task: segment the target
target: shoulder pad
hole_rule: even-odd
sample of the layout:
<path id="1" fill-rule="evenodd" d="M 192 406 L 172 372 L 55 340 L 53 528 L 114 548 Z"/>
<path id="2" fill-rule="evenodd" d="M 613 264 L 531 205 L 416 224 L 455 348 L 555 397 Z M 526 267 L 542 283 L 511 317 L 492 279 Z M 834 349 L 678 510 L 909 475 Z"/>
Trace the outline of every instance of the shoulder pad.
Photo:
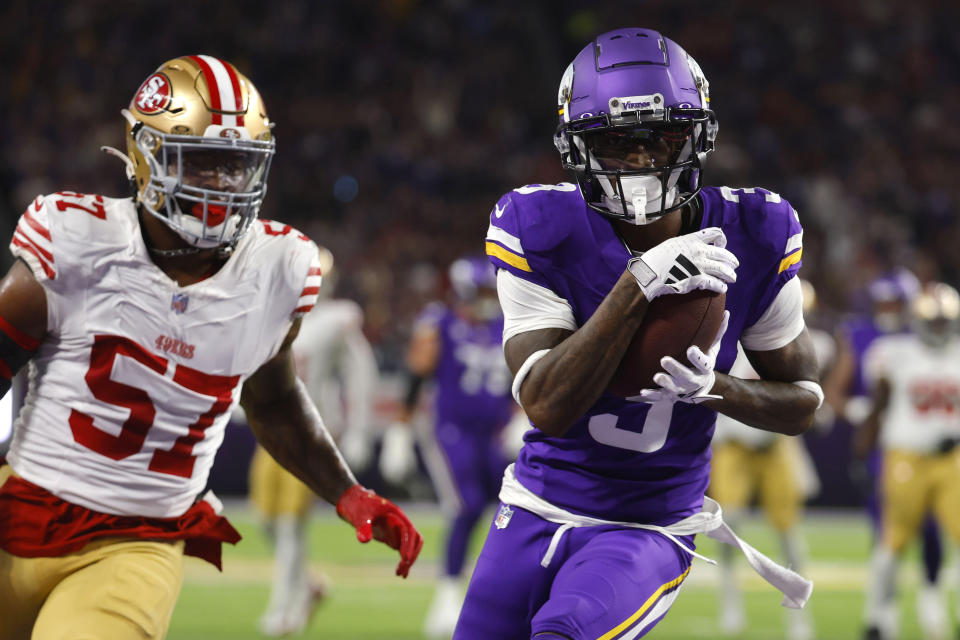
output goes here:
<path id="1" fill-rule="evenodd" d="M 778 273 L 793 275 L 799 270 L 801 264 L 803 231 L 798 214 L 788 201 L 784 199 L 778 194 L 762 188 L 739 188 L 721 187 L 717 190 L 724 201 L 737 204 L 742 227 L 754 242 L 773 253 L 779 261 Z"/>
<path id="2" fill-rule="evenodd" d="M 21 216 L 10 245 L 13 255 L 27 262 L 38 279 L 53 281 L 63 272 L 71 270 L 71 265 L 89 265 L 97 261 L 93 255 L 128 247 L 135 220 L 124 212 L 123 206 L 129 206 L 129 200 L 109 198 L 99 195 L 63 191 L 36 198 Z"/>
<path id="3" fill-rule="evenodd" d="M 312 310 L 317 301 L 322 278 L 318 247 L 313 241 L 290 225 L 269 220 L 258 219 L 251 233 L 257 233 L 257 254 L 270 254 L 273 263 L 283 268 L 279 278 L 295 296 L 295 303 L 291 312 L 294 318 L 302 317 Z"/>
<path id="4" fill-rule="evenodd" d="M 501 197 L 492 210 L 486 240 L 486 251 L 495 267 L 504 268 L 525 279 L 530 279 L 532 271 L 528 261 L 529 254 L 545 253 L 560 244 L 569 234 L 571 226 L 571 208 L 582 208 L 583 203 L 576 185 L 569 183 L 560 183 L 555 185 L 528 185 L 512 190 Z"/>
<path id="5" fill-rule="evenodd" d="M 33 203 L 29 206 L 21 216 L 10 243 L 10 250 L 15 257 L 23 260 L 30 268 L 38 280 L 54 280 L 57 274 L 51 234 L 49 228 L 49 220 L 44 196 L 37 196 Z"/>

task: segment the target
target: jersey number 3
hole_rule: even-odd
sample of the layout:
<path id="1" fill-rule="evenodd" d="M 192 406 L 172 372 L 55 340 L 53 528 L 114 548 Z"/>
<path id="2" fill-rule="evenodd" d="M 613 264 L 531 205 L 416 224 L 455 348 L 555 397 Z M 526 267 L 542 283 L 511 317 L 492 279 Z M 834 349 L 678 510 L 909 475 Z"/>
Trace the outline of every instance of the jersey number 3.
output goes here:
<path id="1" fill-rule="evenodd" d="M 596 441 L 609 446 L 645 453 L 652 453 L 662 448 L 666 441 L 671 423 L 674 403 L 662 400 L 652 403 L 645 417 L 641 432 L 637 432 L 617 427 L 618 416 L 611 414 L 600 414 L 592 416 L 588 423 L 588 429 L 591 436 Z"/>
<path id="2" fill-rule="evenodd" d="M 91 450 L 115 460 L 121 460 L 140 451 L 154 422 L 157 409 L 147 391 L 111 379 L 111 372 L 118 356 L 128 357 L 162 376 L 167 373 L 168 360 L 149 352 L 137 343 L 126 338 L 109 335 L 96 335 L 92 349 L 90 367 L 85 376 L 85 380 L 93 396 L 99 401 L 129 410 L 129 416 L 116 436 L 96 426 L 91 416 L 75 409 L 70 410 L 69 424 L 75 441 Z M 176 439 L 170 450 L 155 450 L 148 467 L 151 471 L 187 478 L 191 477 L 196 457 L 192 453 L 194 445 L 203 439 L 205 430 L 231 406 L 233 390 L 239 382 L 239 376 L 220 376 L 208 374 L 177 364 L 173 374 L 173 382 L 190 391 L 213 399 L 212 406 L 189 425 L 187 433 Z"/>

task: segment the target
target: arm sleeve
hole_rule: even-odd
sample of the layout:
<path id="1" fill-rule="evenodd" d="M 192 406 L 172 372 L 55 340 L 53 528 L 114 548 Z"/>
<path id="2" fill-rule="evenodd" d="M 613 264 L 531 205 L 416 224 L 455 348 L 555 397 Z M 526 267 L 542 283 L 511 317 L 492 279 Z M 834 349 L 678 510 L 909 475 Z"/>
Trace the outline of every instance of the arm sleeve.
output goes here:
<path id="1" fill-rule="evenodd" d="M 887 377 L 888 363 L 887 350 L 884 346 L 886 341 L 880 339 L 871 344 L 864 353 L 863 357 L 862 372 L 864 380 L 868 389 L 873 387 L 880 379 Z"/>
<path id="2" fill-rule="evenodd" d="M 346 428 L 361 433 L 368 432 L 372 413 L 373 397 L 378 375 L 376 360 L 371 346 L 363 334 L 359 323 L 351 325 L 345 335 L 344 346 L 341 352 L 343 377 L 346 388 L 347 412 Z"/>
<path id="3" fill-rule="evenodd" d="M 740 341 L 745 349 L 753 351 L 767 351 L 781 348 L 791 342 L 803 331 L 805 324 L 802 312 L 802 290 L 797 277 L 792 277 L 785 283 L 767 309 L 756 323 L 742 332 Z"/>
<path id="4" fill-rule="evenodd" d="M 303 317 L 313 309 L 319 297 L 319 292 L 322 280 L 322 272 L 319 259 L 319 250 L 314 242 L 308 240 L 311 248 L 307 250 L 310 255 L 310 260 L 303 283 L 303 287 L 297 300 L 292 316 L 294 319 Z"/>
<path id="5" fill-rule="evenodd" d="M 574 331 L 578 329 L 570 303 L 557 295 L 551 290 L 523 279 L 501 268 L 497 275 L 497 290 L 504 317 L 503 343 L 519 333 L 546 328 L 559 328 Z"/>
<path id="6" fill-rule="evenodd" d="M 15 257 L 23 260 L 29 267 L 39 282 L 51 281 L 55 279 L 57 274 L 52 239 L 48 217 L 43 196 L 38 196 L 21 216 L 10 243 L 10 250 Z"/>

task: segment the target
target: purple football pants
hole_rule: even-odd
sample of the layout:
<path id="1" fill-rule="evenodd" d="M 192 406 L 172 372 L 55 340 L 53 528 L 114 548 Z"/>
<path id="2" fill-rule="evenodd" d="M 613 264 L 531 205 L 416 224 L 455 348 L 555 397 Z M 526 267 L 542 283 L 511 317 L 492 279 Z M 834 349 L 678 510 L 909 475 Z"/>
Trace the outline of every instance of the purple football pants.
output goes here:
<path id="1" fill-rule="evenodd" d="M 498 434 L 489 430 L 471 430 L 446 422 L 437 429 L 436 440 L 443 453 L 437 461 L 429 460 L 430 473 L 439 492 L 452 494 L 456 497 L 444 501 L 456 503 L 456 510 L 448 525 L 444 564 L 444 575 L 451 577 L 459 576 L 464 566 L 466 553 L 471 534 L 487 507 L 496 501 L 505 468 L 508 462 L 501 448 Z"/>
<path id="2" fill-rule="evenodd" d="M 550 632 L 572 639 L 630 640 L 642 637 L 665 616 L 690 568 L 690 556 L 657 532 L 608 526 L 573 528 L 565 533 L 548 567 L 541 567 L 541 561 L 559 524 L 548 522 L 520 508 L 512 507 L 512 515 L 504 528 L 498 528 L 505 520 L 502 509 L 495 518 L 472 577 L 453 640 L 527 640 L 539 633 Z M 693 537 L 678 537 L 692 549 Z"/>

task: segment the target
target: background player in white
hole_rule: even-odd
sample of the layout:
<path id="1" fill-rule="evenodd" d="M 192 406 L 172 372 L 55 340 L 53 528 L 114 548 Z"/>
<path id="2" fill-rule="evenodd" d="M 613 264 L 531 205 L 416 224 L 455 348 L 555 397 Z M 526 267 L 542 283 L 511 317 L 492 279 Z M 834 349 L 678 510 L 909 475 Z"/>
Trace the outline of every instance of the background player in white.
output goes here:
<path id="1" fill-rule="evenodd" d="M 314 308 L 304 317 L 297 337 L 292 346 L 298 374 L 323 417 L 325 424 L 352 469 L 363 469 L 368 462 L 370 453 L 369 427 L 378 372 L 374 353 L 362 330 L 363 312 L 357 304 L 349 300 L 331 298 L 335 285 L 334 258 L 328 249 L 319 247 L 319 261 L 324 283 Z M 269 602 L 260 620 L 260 631 L 271 637 L 302 632 L 326 590 L 325 578 L 309 574 L 307 524 L 314 493 L 292 474 L 277 463 L 263 447 L 258 447 L 251 464 L 250 477 L 250 498 L 262 517 L 275 548 L 273 578 Z"/>
<path id="2" fill-rule="evenodd" d="M 801 440 L 753 428 L 723 414 L 719 414 L 712 443 L 713 453 L 709 493 L 724 508 L 724 517 L 735 526 L 755 497 L 777 533 L 786 565 L 802 573 L 806 563 L 805 550 L 806 545 L 798 528 L 804 501 L 818 492 L 820 483 L 811 459 Z M 742 631 L 746 622 L 741 592 L 736 582 L 732 549 L 725 545 L 720 548 L 720 628 L 727 633 L 736 634 Z M 800 279 L 804 316 L 821 375 L 831 366 L 835 355 L 835 342 L 828 332 L 809 326 L 816 314 L 816 293 L 809 281 Z M 787 611 L 787 637 L 795 640 L 813 637 L 814 631 L 809 609 Z M 758 379 L 758 375 L 740 349 L 730 374 L 746 379 Z M 830 429 L 834 416 L 825 403 L 816 411 L 815 424 L 818 429 Z"/>
<path id="3" fill-rule="evenodd" d="M 208 56 L 185 56 L 162 64 L 141 86 L 126 110 L 128 157 L 124 157 L 137 197 L 122 199 L 63 192 L 36 199 L 21 218 L 10 246 L 18 260 L 0 283 L 0 394 L 8 390 L 10 377 L 30 361 L 30 389 L 15 426 L 7 462 L 0 471 L 0 638 L 164 638 L 182 579 L 182 555 L 198 555 L 220 566 L 220 543 L 238 541 L 239 535 L 216 511 L 214 498 L 198 501 L 232 408 L 241 400 L 256 436 L 268 451 L 355 525 L 360 541 L 376 538 L 401 551 L 397 574 L 406 575 L 422 544 L 421 536 L 397 507 L 356 483 L 296 375 L 291 346 L 302 317 L 315 303 L 320 281 L 316 244 L 287 225 L 257 219 L 275 143 L 265 107 L 252 83 L 227 62 Z"/>
<path id="4" fill-rule="evenodd" d="M 867 587 L 865 638 L 869 640 L 889 640 L 897 637 L 898 620 L 895 589 L 897 564 L 907 544 L 916 538 L 926 514 L 930 511 L 955 542 L 960 541 L 960 401 L 960 341 L 957 334 L 960 317 L 960 297 L 951 286 L 933 282 L 911 304 L 913 333 L 883 336 L 871 343 L 864 360 L 865 373 L 873 391 L 873 407 L 855 441 L 855 453 L 864 457 L 878 440 L 884 453 L 882 483 L 882 525 L 880 538 L 874 550 Z M 946 638 L 946 615 L 938 620 L 921 620 L 927 638 Z"/>
<path id="5" fill-rule="evenodd" d="M 737 527 L 755 497 L 777 534 L 786 565 L 803 574 L 805 566 L 804 542 L 798 528 L 804 499 L 815 488 L 816 476 L 802 443 L 797 439 L 754 428 L 723 414 L 719 413 L 712 443 L 713 453 L 709 494 L 723 507 L 725 520 L 733 527 Z M 735 575 L 735 560 L 732 547 L 723 544 L 719 549 L 720 587 L 720 629 L 726 633 L 740 634 L 746 626 L 742 597 Z M 791 640 L 806 640 L 815 636 L 809 609 L 787 609 L 787 638 Z M 729 375 L 755 381 L 759 376 L 750 364 L 741 347 Z"/>

